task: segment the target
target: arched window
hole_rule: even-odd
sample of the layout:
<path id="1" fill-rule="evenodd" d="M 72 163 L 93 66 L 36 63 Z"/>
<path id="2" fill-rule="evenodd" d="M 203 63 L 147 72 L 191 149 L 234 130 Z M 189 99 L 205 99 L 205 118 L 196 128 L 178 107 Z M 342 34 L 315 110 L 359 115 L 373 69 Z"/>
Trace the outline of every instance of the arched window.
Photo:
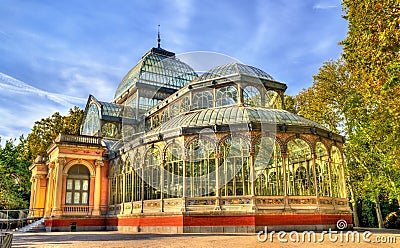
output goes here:
<path id="1" fill-rule="evenodd" d="M 99 111 L 96 105 L 94 104 L 92 104 L 89 108 L 87 113 L 83 127 L 82 132 L 83 135 L 92 135 L 99 131 L 100 130 L 100 126 Z"/>
<path id="2" fill-rule="evenodd" d="M 282 101 L 278 93 L 274 91 L 270 90 L 265 93 L 265 107 L 275 109 L 282 109 Z"/>
<path id="3" fill-rule="evenodd" d="M 118 164 L 118 168 L 117 183 L 117 204 L 119 204 L 123 202 L 124 188 L 124 173 L 123 169 L 124 165 L 121 160 L 120 162 L 119 160 Z"/>
<path id="4" fill-rule="evenodd" d="M 171 118 L 172 117 L 173 117 L 177 116 L 180 112 L 179 106 L 180 107 L 178 102 L 174 102 L 170 107 Z"/>
<path id="5" fill-rule="evenodd" d="M 189 197 L 210 196 L 215 195 L 216 187 L 215 156 L 214 145 L 210 141 L 203 139 L 199 139 L 191 143 L 189 147 L 189 160 L 187 164 L 186 173 L 186 178 L 189 178 L 188 181 L 189 186 L 187 190 L 187 196 Z"/>
<path id="6" fill-rule="evenodd" d="M 264 195 L 265 196 L 272 195 L 270 196 L 284 195 L 283 182 L 283 173 L 281 153 L 279 144 L 273 138 L 269 137 L 262 137 L 255 145 L 255 160 L 254 164 L 256 177 L 256 190 L 255 194 L 260 196 Z"/>
<path id="7" fill-rule="evenodd" d="M 332 185 L 332 189 L 333 197 L 345 198 L 346 193 L 345 195 L 344 177 L 342 169 L 343 162 L 342 160 L 342 156 L 340 150 L 335 146 L 333 146 L 331 150 L 331 169 Z"/>
<path id="8" fill-rule="evenodd" d="M 65 203 L 69 205 L 89 205 L 89 187 L 90 173 L 87 167 L 83 165 L 73 165 L 69 170 L 66 185 L 66 196 Z"/>
<path id="9" fill-rule="evenodd" d="M 169 145 L 166 151 L 165 158 L 166 160 L 164 174 L 164 190 L 165 194 L 164 198 L 169 198 L 182 197 L 183 191 L 183 176 L 184 178 L 183 171 L 183 161 L 182 159 L 183 151 L 180 145 L 176 143 L 171 143 L 173 144 Z"/>
<path id="10" fill-rule="evenodd" d="M 231 86 L 226 86 L 228 87 L 224 87 L 218 90 L 217 95 L 217 97 L 216 106 L 220 106 L 231 105 L 237 103 L 237 91 L 235 87 Z"/>
<path id="11" fill-rule="evenodd" d="M 189 97 L 186 97 L 182 98 L 182 99 L 180 103 L 180 108 L 182 112 L 186 112 L 189 111 L 190 107 L 190 102 Z"/>
<path id="12" fill-rule="evenodd" d="M 221 145 L 220 152 L 220 157 L 221 165 L 220 174 L 221 194 L 223 196 L 250 195 L 251 193 L 251 181 L 249 177 L 250 175 L 249 150 L 248 145 L 243 139 L 238 137 L 226 139 Z"/>
<path id="13" fill-rule="evenodd" d="M 314 184 L 314 176 L 312 164 L 311 159 L 311 149 L 305 141 L 301 139 L 295 139 L 288 142 L 287 146 L 288 154 L 288 163 L 286 169 L 287 175 L 287 179 L 288 195 L 315 195 Z"/>
<path id="14" fill-rule="evenodd" d="M 257 107 L 261 107 L 262 106 L 261 101 L 261 96 L 260 92 L 256 87 L 252 86 L 246 86 L 243 91 L 244 103 L 245 106 Z"/>
<path id="15" fill-rule="evenodd" d="M 118 130 L 117 126 L 113 123 L 105 123 L 102 128 L 102 135 L 103 137 L 112 138 L 117 138 L 118 136 Z"/>
<path id="16" fill-rule="evenodd" d="M 327 150 L 325 146 L 322 142 L 317 142 L 316 145 L 316 175 L 318 188 L 318 192 L 320 196 L 331 196 L 330 174 L 329 167 L 329 155 Z"/>
<path id="17" fill-rule="evenodd" d="M 213 97 L 211 93 L 206 91 L 202 91 L 204 92 L 197 92 L 193 97 L 193 109 L 204 109 L 213 107 Z"/>
<path id="18" fill-rule="evenodd" d="M 144 189 L 145 194 L 144 195 L 144 200 L 159 199 L 161 198 L 161 187 L 160 182 L 161 178 L 160 173 L 161 155 L 159 149 L 154 147 L 147 150 L 145 157 L 144 170 L 144 178 L 145 182 Z"/>
<path id="19" fill-rule="evenodd" d="M 142 171 L 143 169 L 141 155 L 139 151 L 137 150 L 133 158 L 133 201 L 140 201 L 142 198 Z"/>

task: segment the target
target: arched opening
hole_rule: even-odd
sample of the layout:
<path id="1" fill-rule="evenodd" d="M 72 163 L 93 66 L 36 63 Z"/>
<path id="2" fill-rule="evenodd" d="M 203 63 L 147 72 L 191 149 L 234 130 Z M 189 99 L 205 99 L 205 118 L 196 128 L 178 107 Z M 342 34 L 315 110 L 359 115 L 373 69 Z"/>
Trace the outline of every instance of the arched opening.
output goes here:
<path id="1" fill-rule="evenodd" d="M 288 142 L 287 146 L 288 156 L 288 160 L 286 169 L 287 179 L 287 185 L 288 195 L 296 195 L 301 196 L 306 195 L 310 196 L 315 194 L 314 185 L 314 174 L 311 159 L 311 149 L 309 145 L 303 140 L 298 138 Z"/>
<path id="2" fill-rule="evenodd" d="M 202 91 L 204 92 L 199 92 L 194 95 L 193 98 L 193 109 L 201 109 L 212 108 L 213 106 L 213 97 L 211 93 L 206 91 Z"/>
<path id="3" fill-rule="evenodd" d="M 161 184 L 160 186 L 161 174 L 160 166 L 161 160 L 161 156 L 160 152 L 158 148 L 153 147 L 148 150 L 147 151 L 145 156 L 144 167 L 144 200 L 161 199 Z"/>
<path id="4" fill-rule="evenodd" d="M 83 165 L 73 165 L 68 171 L 68 175 L 66 183 L 66 196 L 65 203 L 68 205 L 89 205 L 89 191 L 90 173 L 87 167 Z"/>
<path id="5" fill-rule="evenodd" d="M 318 192 L 320 196 L 331 196 L 330 174 L 329 165 L 329 155 L 327 150 L 325 146 L 322 142 L 318 142 L 317 141 L 315 150 L 316 156 L 316 164 L 315 162 L 316 170 L 316 175 L 318 188 Z"/>
<path id="6" fill-rule="evenodd" d="M 207 196 L 211 196 L 215 194 L 216 186 L 215 156 L 215 152 L 214 145 L 210 141 L 203 139 L 198 139 L 191 143 L 189 147 L 189 161 L 185 164 L 187 164 L 186 173 L 186 177 L 188 181 L 189 187 L 187 190 L 187 196 L 192 197 Z"/>
<path id="7" fill-rule="evenodd" d="M 276 91 L 270 90 L 265 93 L 265 107 L 275 109 L 282 109 L 282 101 L 279 95 Z"/>
<path id="8" fill-rule="evenodd" d="M 331 171 L 332 185 L 332 189 L 333 197 L 345 198 L 345 194 L 344 177 L 342 169 L 342 163 L 343 165 L 342 156 L 340 150 L 335 146 L 333 146 L 331 150 Z"/>
<path id="9" fill-rule="evenodd" d="M 183 176 L 184 178 L 183 171 L 183 158 L 182 160 L 183 151 L 180 145 L 176 143 L 171 143 L 168 147 L 166 151 L 165 158 L 164 183 L 164 190 L 165 194 L 164 198 L 173 198 L 182 197 L 183 193 Z"/>
<path id="10" fill-rule="evenodd" d="M 221 185 L 221 196 L 229 196 L 246 195 L 250 195 L 251 191 L 251 183 L 249 179 L 250 171 L 249 154 L 249 150 L 248 145 L 243 139 L 238 137 L 226 139 L 221 145 L 220 150 L 221 163 L 221 167 L 220 171 L 224 173 L 219 176 Z"/>
<path id="11" fill-rule="evenodd" d="M 231 86 L 226 86 L 228 87 L 224 87 L 218 90 L 217 95 L 216 107 L 217 106 L 223 106 L 235 104 L 237 103 L 237 91 L 235 87 Z"/>
<path id="12" fill-rule="evenodd" d="M 261 107 L 262 106 L 261 101 L 261 94 L 259 90 L 256 87 L 252 86 L 246 86 L 243 91 L 244 103 L 245 106 L 257 107 Z"/>
<path id="13" fill-rule="evenodd" d="M 256 176 L 257 177 L 256 182 L 255 194 L 261 196 L 265 196 L 270 195 L 272 196 L 283 195 L 283 174 L 281 153 L 279 144 L 271 137 L 262 137 L 255 145 L 255 162 L 254 164 Z"/>

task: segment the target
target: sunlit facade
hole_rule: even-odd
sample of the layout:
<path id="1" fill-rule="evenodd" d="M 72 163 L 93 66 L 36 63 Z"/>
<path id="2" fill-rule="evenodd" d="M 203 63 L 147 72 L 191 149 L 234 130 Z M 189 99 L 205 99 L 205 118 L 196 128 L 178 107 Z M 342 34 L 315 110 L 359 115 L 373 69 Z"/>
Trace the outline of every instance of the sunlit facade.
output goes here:
<path id="1" fill-rule="evenodd" d="M 298 229 L 310 230 L 334 228 L 338 219 L 345 219 L 351 227 L 351 215 L 346 194 L 343 156 L 342 151 L 343 137 L 332 132 L 322 125 L 285 110 L 283 98 L 287 86 L 258 68 L 237 63 L 218 66 L 199 76 L 190 66 L 175 58 L 175 54 L 158 47 L 148 51 L 134 68 L 123 78 L 116 91 L 114 100 L 110 103 L 99 101 L 92 95 L 88 98 L 80 136 L 60 135 L 49 150 L 49 160 L 36 160 L 32 167 L 33 193 L 31 203 L 33 208 L 44 206 L 48 230 L 66 230 L 71 220 L 77 223 L 79 230 L 114 230 L 164 232 L 255 232 L 266 227 L 279 230 Z M 44 195 L 46 199 L 43 203 L 37 200 Z"/>

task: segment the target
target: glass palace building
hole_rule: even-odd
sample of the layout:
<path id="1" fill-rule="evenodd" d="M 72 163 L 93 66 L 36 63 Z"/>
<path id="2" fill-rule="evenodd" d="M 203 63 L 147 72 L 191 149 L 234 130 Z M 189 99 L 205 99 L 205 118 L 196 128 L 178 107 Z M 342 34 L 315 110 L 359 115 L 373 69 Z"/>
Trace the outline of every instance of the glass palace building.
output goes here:
<path id="1" fill-rule="evenodd" d="M 271 230 L 320 230 L 336 227 L 337 220 L 344 219 L 351 227 L 352 215 L 346 194 L 342 148 L 344 138 L 332 132 L 322 125 L 285 110 L 283 98 L 287 86 L 277 81 L 261 69 L 238 63 L 220 65 L 199 76 L 189 65 L 176 58 L 175 54 L 158 47 L 149 50 L 122 80 L 117 88 L 113 102 L 98 101 L 94 96 L 89 96 L 85 110 L 80 135 L 60 134 L 48 149 L 48 158 L 38 157 L 30 168 L 32 172 L 32 186 L 31 209 L 44 209 L 45 224 L 48 231 L 69 231 L 72 223 L 79 230 L 122 230 L 136 232 L 167 232 L 174 233 L 197 232 L 257 232 L 267 226 Z"/>

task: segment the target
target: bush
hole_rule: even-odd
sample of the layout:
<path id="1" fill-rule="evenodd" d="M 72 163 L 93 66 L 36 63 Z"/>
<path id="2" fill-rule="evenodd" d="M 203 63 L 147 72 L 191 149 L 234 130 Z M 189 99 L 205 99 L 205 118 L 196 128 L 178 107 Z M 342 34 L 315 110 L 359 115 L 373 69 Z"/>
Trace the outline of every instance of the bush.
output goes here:
<path id="1" fill-rule="evenodd" d="M 396 212 L 391 212 L 385 217 L 384 224 L 385 228 L 394 229 L 400 229 L 400 215 Z"/>

